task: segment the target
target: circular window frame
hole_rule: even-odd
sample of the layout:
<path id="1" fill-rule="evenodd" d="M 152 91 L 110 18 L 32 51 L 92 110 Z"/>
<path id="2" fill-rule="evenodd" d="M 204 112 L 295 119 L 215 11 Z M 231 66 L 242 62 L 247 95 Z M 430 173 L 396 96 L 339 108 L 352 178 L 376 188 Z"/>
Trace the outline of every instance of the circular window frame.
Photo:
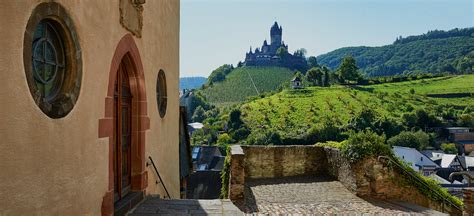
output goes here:
<path id="1" fill-rule="evenodd" d="M 166 115 L 167 105 L 167 90 L 166 77 L 165 72 L 161 69 L 160 69 L 157 76 L 156 89 L 156 91 L 157 105 L 160 117 L 162 118 Z"/>
<path id="2" fill-rule="evenodd" d="M 79 39 L 72 21 L 66 10 L 60 4 L 53 2 L 48 3 L 42 3 L 35 7 L 28 21 L 24 35 L 23 54 L 24 69 L 29 89 L 34 101 L 44 114 L 51 118 L 55 119 L 64 117 L 71 112 L 75 105 L 79 96 L 82 79 L 82 64 L 81 49 L 79 43 Z M 64 67 L 62 71 L 61 85 L 53 87 L 58 91 L 51 95 L 43 95 L 36 85 L 33 66 L 33 41 L 36 30 L 41 22 L 52 25 L 60 38 L 64 55 Z"/>

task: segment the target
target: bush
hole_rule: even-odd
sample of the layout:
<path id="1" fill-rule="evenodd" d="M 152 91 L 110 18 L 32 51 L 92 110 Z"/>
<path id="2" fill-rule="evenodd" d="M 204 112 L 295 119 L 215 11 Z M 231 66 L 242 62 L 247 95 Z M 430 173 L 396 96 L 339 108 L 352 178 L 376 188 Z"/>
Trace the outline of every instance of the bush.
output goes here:
<path id="1" fill-rule="evenodd" d="M 259 132 L 254 132 L 248 137 L 247 142 L 248 144 L 253 145 L 278 145 L 282 144 L 282 140 L 281 139 L 280 134 L 273 130 L 263 130 L 265 131 L 260 130 Z"/>
<path id="2" fill-rule="evenodd" d="M 458 152 L 458 151 L 455 144 L 453 143 L 444 143 L 443 145 L 442 143 L 440 147 L 443 152 L 449 154 L 457 154 Z"/>
<path id="3" fill-rule="evenodd" d="M 375 156 L 384 155 L 391 156 L 392 152 L 389 146 L 385 144 L 385 135 L 380 136 L 373 132 L 369 130 L 365 130 L 357 133 L 350 131 L 349 138 L 346 143 L 342 146 L 341 151 L 344 156 L 349 159 L 350 163 L 355 163 L 370 156 Z"/>
<path id="4" fill-rule="evenodd" d="M 347 141 L 337 142 L 333 141 L 329 141 L 327 142 L 323 142 L 325 143 L 320 142 L 315 144 L 315 146 L 325 147 L 329 147 L 339 149 L 343 148 L 342 147 L 346 142 Z"/>
<path id="5" fill-rule="evenodd" d="M 405 131 L 400 133 L 400 134 L 389 139 L 387 142 L 390 146 L 400 146 L 414 148 L 419 150 L 423 149 L 429 145 L 429 135 L 423 132 L 424 131 L 411 132 Z"/>
<path id="6" fill-rule="evenodd" d="M 224 145 L 231 143 L 232 139 L 231 138 L 227 133 L 223 133 L 223 134 L 218 135 L 217 140 L 217 144 L 222 146 L 226 146 Z"/>
<path id="7" fill-rule="evenodd" d="M 228 199 L 228 191 L 230 171 L 230 146 L 227 146 L 226 151 L 227 153 L 224 162 L 223 167 L 220 174 L 221 176 L 221 184 L 222 182 L 220 197 L 222 199 Z"/>

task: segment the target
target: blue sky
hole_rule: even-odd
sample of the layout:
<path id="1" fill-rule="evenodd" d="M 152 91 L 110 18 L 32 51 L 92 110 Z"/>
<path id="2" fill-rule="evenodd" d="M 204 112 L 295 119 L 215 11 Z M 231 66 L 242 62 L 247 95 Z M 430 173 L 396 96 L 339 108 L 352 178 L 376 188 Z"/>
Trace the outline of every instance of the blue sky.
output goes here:
<path id="1" fill-rule="evenodd" d="M 254 49 L 261 46 L 264 39 L 270 40 L 269 30 L 272 24 L 276 21 L 283 26 L 283 39 L 291 52 L 299 48 L 305 48 L 308 52 L 306 56 L 323 54 L 338 48 L 349 46 L 379 46 L 392 43 L 398 35 L 404 36 L 421 34 L 433 29 L 446 30 L 474 26 L 474 0 L 181 0 L 180 49 L 180 77 L 199 76 L 208 76 L 214 69 L 223 64 L 235 64 L 239 61 L 243 61 L 251 45 Z"/>

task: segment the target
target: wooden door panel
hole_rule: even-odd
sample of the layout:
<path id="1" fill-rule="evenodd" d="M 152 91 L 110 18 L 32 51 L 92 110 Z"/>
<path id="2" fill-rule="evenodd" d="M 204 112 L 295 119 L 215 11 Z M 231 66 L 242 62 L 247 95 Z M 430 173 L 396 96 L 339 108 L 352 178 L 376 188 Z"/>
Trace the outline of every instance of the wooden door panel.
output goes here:
<path id="1" fill-rule="evenodd" d="M 131 116 L 132 106 L 131 99 L 132 97 L 130 89 L 129 80 L 124 67 L 122 63 L 118 69 L 117 80 L 115 87 L 115 100 L 114 113 L 115 119 L 114 142 L 115 142 L 114 149 L 114 186 L 116 194 L 116 201 L 122 198 L 130 191 L 131 181 Z"/>

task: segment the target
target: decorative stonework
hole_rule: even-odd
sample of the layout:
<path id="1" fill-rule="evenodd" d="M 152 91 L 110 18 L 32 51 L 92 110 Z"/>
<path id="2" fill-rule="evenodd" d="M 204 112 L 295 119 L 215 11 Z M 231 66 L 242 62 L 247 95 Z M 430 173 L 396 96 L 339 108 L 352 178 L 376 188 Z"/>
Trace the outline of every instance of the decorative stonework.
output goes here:
<path id="1" fill-rule="evenodd" d="M 23 54 L 23 58 L 26 77 L 30 91 L 35 102 L 44 113 L 51 118 L 61 118 L 67 115 L 73 108 L 79 96 L 82 79 L 82 63 L 81 50 L 77 33 L 76 33 L 74 24 L 66 9 L 56 2 L 49 3 L 41 3 L 34 9 L 28 21 L 24 35 Z M 47 73 L 47 67 L 54 67 L 53 73 Z M 47 36 L 46 31 L 53 32 L 55 37 Z M 43 32 L 42 36 L 38 36 L 37 32 Z M 40 28 L 42 25 L 47 27 Z M 51 88 L 49 91 L 44 90 Z"/>
<path id="2" fill-rule="evenodd" d="M 132 174 L 131 191 L 144 192 L 147 186 L 148 180 L 148 176 L 145 167 L 145 151 L 146 131 L 150 129 L 150 122 L 147 111 L 147 100 L 146 93 L 144 72 L 140 54 L 131 34 L 126 34 L 119 42 L 117 46 L 111 63 L 111 67 L 109 73 L 109 78 L 107 94 L 105 98 L 105 108 L 104 117 L 99 120 L 99 129 L 98 134 L 99 138 L 109 137 L 109 174 L 108 185 L 107 192 L 103 195 L 102 209 L 102 215 L 113 215 L 114 209 L 114 194 L 113 149 L 115 144 L 114 139 L 114 96 L 115 82 L 117 78 L 117 72 L 121 63 L 124 63 L 128 73 L 133 98 L 132 99 L 132 145 L 131 168 Z"/>
<path id="3" fill-rule="evenodd" d="M 134 35 L 139 38 L 141 38 L 141 34 L 143 23 L 143 15 L 142 17 L 143 9 L 143 5 L 145 2 L 145 0 L 120 0 L 120 6 L 119 4 L 120 14 L 120 24 Z"/>

